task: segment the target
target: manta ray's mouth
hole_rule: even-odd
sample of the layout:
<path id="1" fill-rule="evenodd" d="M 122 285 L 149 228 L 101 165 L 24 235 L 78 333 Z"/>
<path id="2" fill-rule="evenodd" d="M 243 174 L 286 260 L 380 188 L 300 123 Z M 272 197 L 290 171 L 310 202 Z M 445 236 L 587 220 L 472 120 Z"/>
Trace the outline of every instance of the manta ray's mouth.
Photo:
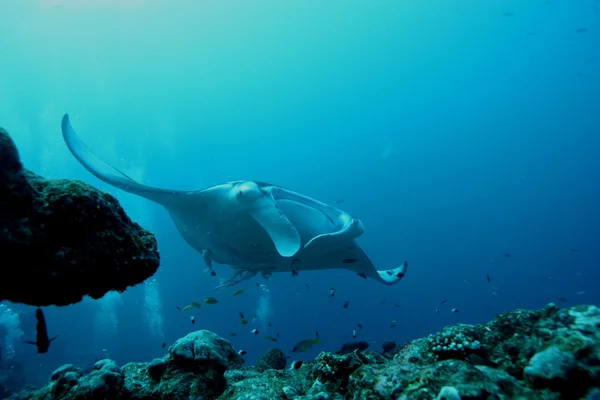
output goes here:
<path id="1" fill-rule="evenodd" d="M 305 245 L 315 238 L 324 235 L 339 235 L 343 233 L 349 234 L 354 237 L 358 236 L 363 233 L 362 225 L 359 220 L 355 219 L 350 215 L 336 208 L 316 200 L 282 188 L 272 188 L 271 195 L 273 199 L 284 214 L 300 235 L 302 244 Z"/>

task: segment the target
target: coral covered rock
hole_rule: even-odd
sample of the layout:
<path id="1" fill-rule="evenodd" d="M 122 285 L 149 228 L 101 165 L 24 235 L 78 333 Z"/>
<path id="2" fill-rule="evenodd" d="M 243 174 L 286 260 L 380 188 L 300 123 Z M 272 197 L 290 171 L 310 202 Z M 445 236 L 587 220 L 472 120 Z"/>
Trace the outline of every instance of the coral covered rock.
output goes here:
<path id="1" fill-rule="evenodd" d="M 275 348 L 271 348 L 264 353 L 258 360 L 256 364 L 257 371 L 262 372 L 266 371 L 268 369 L 273 369 L 280 370 L 285 369 L 287 362 L 287 358 L 285 354 L 282 350 Z"/>
<path id="2" fill-rule="evenodd" d="M 243 400 L 292 399 L 296 400 L 339 399 L 429 400 L 434 399 L 598 399 L 600 394 L 600 310 L 594 306 L 580 306 L 564 309 L 550 305 L 539 311 L 521 310 L 503 313 L 490 323 L 478 325 L 459 324 L 444 328 L 441 332 L 389 350 L 387 355 L 355 349 L 345 354 L 320 353 L 314 362 L 304 362 L 300 368 L 283 370 L 241 367 L 229 342 L 208 331 L 195 332 L 179 340 L 171 347 L 167 356 L 148 363 L 128 363 L 120 369 L 106 359 L 97 366 L 88 376 L 69 364 L 55 372 L 45 387 L 33 392 L 22 391 L 12 399 L 57 399 L 110 398 L 116 400 L 145 399 L 172 399 Z"/>
<path id="3" fill-rule="evenodd" d="M 223 372 L 231 365 L 240 363 L 240 357 L 233 348 L 230 342 L 224 339 L 212 332 L 205 330 L 199 330 L 188 334 L 184 337 L 177 340 L 169 349 L 169 354 L 174 363 L 184 368 L 193 369 L 206 366 L 219 370 Z"/>
<path id="4" fill-rule="evenodd" d="M 159 266 L 159 256 L 156 239 L 152 234 L 130 220 L 114 197 L 80 181 L 64 179 L 46 179 L 23 168 L 13 141 L 5 131 L 0 128 L 0 249 L 4 271 L 10 271 L 10 279 L 0 279 L 0 299 L 37 306 L 57 305 L 62 306 L 78 302 L 87 295 L 97 299 L 112 290 L 123 291 L 128 287 L 142 282 L 154 274 Z"/>

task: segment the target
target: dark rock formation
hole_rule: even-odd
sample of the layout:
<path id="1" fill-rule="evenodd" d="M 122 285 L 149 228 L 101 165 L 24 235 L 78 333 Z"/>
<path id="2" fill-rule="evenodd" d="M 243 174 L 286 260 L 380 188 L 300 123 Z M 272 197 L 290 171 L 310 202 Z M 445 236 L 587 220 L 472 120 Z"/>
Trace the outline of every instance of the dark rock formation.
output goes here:
<path id="1" fill-rule="evenodd" d="M 5 130 L 0 129 L 0 249 L 3 270 L 10 273 L 10 278 L 0 279 L 0 299 L 37 306 L 57 305 L 61 306 L 79 302 L 86 294 L 97 300 L 110 290 L 123 291 L 128 287 L 142 282 L 154 274 L 159 266 L 159 254 L 154 236 L 130 220 L 114 197 L 80 181 L 63 179 L 48 180 L 23 168 L 15 144 Z"/>
<path id="2" fill-rule="evenodd" d="M 169 349 L 170 356 L 149 363 L 129 363 L 120 369 L 107 359 L 86 376 L 71 366 L 65 366 L 55 372 L 47 385 L 38 391 L 22 391 L 11 399 L 59 400 L 91 398 L 110 398 L 116 400 L 145 399 L 252 399 L 256 400 L 285 399 L 307 400 L 326 399 L 409 399 L 413 400 L 447 399 L 597 399 L 600 394 L 600 310 L 595 306 L 580 306 L 564 309 L 551 305 L 539 311 L 519 311 L 502 313 L 490 323 L 479 325 L 452 325 L 435 334 L 395 348 L 392 360 L 377 352 L 355 351 L 341 355 L 321 352 L 314 362 L 306 362 L 297 370 L 266 369 L 262 374 L 256 368 L 240 367 L 228 342 L 207 331 L 195 332 Z M 153 367 L 163 374 L 152 372 Z"/>
<path id="3" fill-rule="evenodd" d="M 382 349 L 383 353 L 387 353 L 393 351 L 397 346 L 396 342 L 394 341 L 386 341 L 382 343 Z"/>
<path id="4" fill-rule="evenodd" d="M 268 369 L 272 369 L 279 370 L 285 369 L 287 362 L 287 358 L 285 354 L 282 350 L 275 348 L 271 348 L 264 353 L 257 361 L 256 366 L 256 370 L 259 372 L 263 372 Z"/>
<path id="5" fill-rule="evenodd" d="M 337 351 L 334 353 L 337 355 L 342 355 L 354 352 L 355 350 L 362 351 L 366 350 L 369 346 L 369 343 L 365 341 L 355 341 L 353 342 L 349 342 L 342 344 L 341 348 Z"/>

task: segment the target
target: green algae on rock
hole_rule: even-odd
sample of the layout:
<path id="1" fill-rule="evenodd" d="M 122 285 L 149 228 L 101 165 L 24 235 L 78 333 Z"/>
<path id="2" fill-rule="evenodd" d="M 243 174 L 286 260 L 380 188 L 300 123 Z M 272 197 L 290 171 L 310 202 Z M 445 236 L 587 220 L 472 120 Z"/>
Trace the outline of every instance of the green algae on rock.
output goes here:
<path id="1" fill-rule="evenodd" d="M 261 400 L 282 399 L 310 400 L 323 399 L 447 400 L 460 399 L 596 399 L 600 393 L 600 309 L 592 305 L 561 309 L 553 303 L 541 310 L 505 312 L 489 323 L 477 325 L 458 324 L 446 327 L 440 333 L 391 349 L 391 344 L 386 347 L 385 355 L 375 352 L 357 350 L 344 354 L 321 352 L 313 362 L 306 362 L 298 369 L 279 370 L 270 368 L 261 373 L 258 368 L 242 367 L 230 343 L 208 331 L 193 332 L 169 348 L 169 355 L 148 363 L 130 363 L 117 370 L 112 361 L 104 360 L 87 376 L 70 366 L 60 367 L 47 385 L 36 391 L 23 391 L 10 398 L 16 400 L 71 400 L 87 398 L 110 398 L 116 400 L 149 399 Z"/>
<path id="2" fill-rule="evenodd" d="M 57 305 L 62 306 L 79 302 L 86 295 L 96 299 L 102 297 L 110 290 L 123 291 L 128 287 L 141 283 L 155 273 L 159 265 L 159 254 L 155 237 L 130 219 L 114 197 L 81 181 L 64 179 L 46 179 L 22 167 L 16 146 L 6 131 L 0 129 L 0 250 L 4 271 L 10 271 L 10 279 L 0 279 L 0 299 L 37 306 Z"/>

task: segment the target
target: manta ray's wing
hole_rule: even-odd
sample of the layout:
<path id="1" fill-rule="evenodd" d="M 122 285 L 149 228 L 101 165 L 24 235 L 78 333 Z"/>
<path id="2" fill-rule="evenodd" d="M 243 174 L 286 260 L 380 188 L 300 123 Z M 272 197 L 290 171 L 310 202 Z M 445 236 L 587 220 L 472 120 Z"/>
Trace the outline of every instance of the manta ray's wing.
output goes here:
<path id="1" fill-rule="evenodd" d="M 297 263 L 292 266 L 296 270 L 313 270 L 335 268 L 342 268 L 351 270 L 362 276 L 371 278 L 388 285 L 393 285 L 402 279 L 406 272 L 407 266 L 406 262 L 396 269 L 378 271 L 365 253 L 354 240 L 365 232 L 361 221 L 343 211 L 319 201 L 290 190 L 278 187 L 272 187 L 271 192 L 283 211 L 301 235 L 303 247 L 296 257 Z"/>
<path id="2" fill-rule="evenodd" d="M 61 126 L 64 140 L 67 146 L 76 159 L 91 173 L 101 180 L 123 190 L 140 196 L 163 205 L 167 206 L 173 202 L 175 198 L 187 195 L 190 192 L 168 190 L 156 188 L 144 185 L 137 182 L 122 172 L 105 162 L 93 153 L 82 141 L 72 127 L 70 122 L 69 115 L 65 114 L 63 117 Z"/>
<path id="3" fill-rule="evenodd" d="M 211 253 L 216 253 L 215 258 L 219 261 L 245 268 L 244 264 L 248 262 L 247 246 L 249 242 L 264 242 L 263 230 L 267 233 L 279 254 L 285 257 L 293 256 L 300 248 L 300 237 L 294 227 L 287 219 L 270 196 L 263 192 L 255 182 L 234 182 L 195 192 L 167 190 L 148 186 L 139 183 L 95 155 L 81 140 L 71 125 L 68 113 L 62 118 L 62 129 L 63 137 L 70 151 L 85 168 L 99 179 L 105 182 L 130 193 L 138 195 L 160 204 L 169 210 L 177 228 L 187 243 L 199 251 L 211 250 L 205 253 L 205 260 L 211 260 Z M 218 231 L 222 233 L 218 239 L 211 239 L 208 233 Z"/>

